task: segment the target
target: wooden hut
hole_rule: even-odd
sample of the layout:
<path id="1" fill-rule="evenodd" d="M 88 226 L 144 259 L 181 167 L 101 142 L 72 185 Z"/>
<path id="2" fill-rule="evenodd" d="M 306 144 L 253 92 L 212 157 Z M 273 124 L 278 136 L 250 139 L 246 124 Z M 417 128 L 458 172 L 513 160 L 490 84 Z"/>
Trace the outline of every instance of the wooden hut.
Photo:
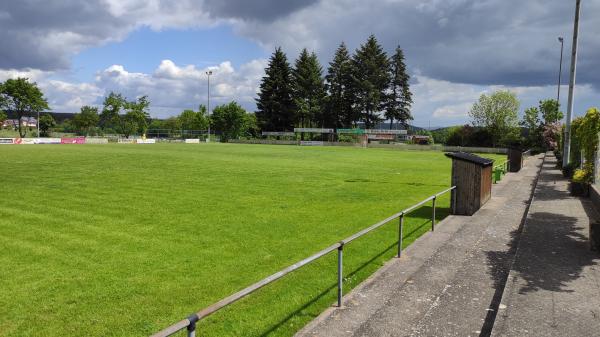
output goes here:
<path id="1" fill-rule="evenodd" d="M 510 148 L 508 150 L 508 155 L 509 169 L 508 167 L 509 172 L 519 172 L 523 166 L 523 153 L 520 149 Z"/>
<path id="2" fill-rule="evenodd" d="M 457 187 L 451 198 L 451 205 L 453 205 L 453 214 L 464 215 L 472 215 L 484 205 L 491 198 L 492 178 L 492 170 L 493 160 L 480 157 L 469 153 L 461 152 L 455 152 L 451 153 L 446 153 L 446 156 L 452 159 L 452 174 L 451 181 L 452 185 Z"/>

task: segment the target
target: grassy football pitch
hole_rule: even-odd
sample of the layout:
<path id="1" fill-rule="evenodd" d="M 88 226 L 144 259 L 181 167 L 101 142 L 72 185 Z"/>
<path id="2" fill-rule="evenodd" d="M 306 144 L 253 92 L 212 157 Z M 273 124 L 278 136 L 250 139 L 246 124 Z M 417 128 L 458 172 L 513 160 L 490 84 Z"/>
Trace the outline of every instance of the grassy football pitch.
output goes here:
<path id="1" fill-rule="evenodd" d="M 383 149 L 216 144 L 173 144 L 135 145 L 116 144 L 112 145 L 72 145 L 0 146 L 0 171 L 2 175 L 0 216 L 0 336 L 142 336 L 151 334 L 241 289 L 449 186 L 451 161 L 439 152 L 398 151 Z M 336 257 L 333 253 L 200 322 L 197 336 L 290 336 L 336 300 Z M 358 284 L 394 255 L 397 226 L 395 221 L 347 245 L 344 251 L 345 293 Z M 430 229 L 431 208 L 427 205 L 406 218 L 405 246 Z M 439 219 L 448 214 L 449 199 L 448 195 L 438 200 Z"/>

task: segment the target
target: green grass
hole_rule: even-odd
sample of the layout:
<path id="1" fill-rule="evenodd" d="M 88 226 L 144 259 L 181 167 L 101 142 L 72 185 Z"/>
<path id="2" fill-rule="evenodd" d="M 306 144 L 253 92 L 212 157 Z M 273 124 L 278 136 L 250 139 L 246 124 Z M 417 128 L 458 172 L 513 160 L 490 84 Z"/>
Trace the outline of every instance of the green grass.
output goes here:
<path id="1" fill-rule="evenodd" d="M 153 333 L 253 283 L 449 186 L 451 161 L 438 152 L 416 152 L 381 149 L 215 144 L 180 144 L 116 145 L 78 145 L 0 146 L 0 170 L 3 174 L 0 207 L 0 336 L 141 336 Z M 336 255 L 331 254 L 200 322 L 198 336 L 290 336 L 335 301 Z M 394 255 L 397 225 L 395 221 L 345 247 L 345 292 L 370 275 Z M 404 242 L 406 246 L 429 229 L 430 206 L 418 210 L 407 219 Z M 448 196 L 438 201 L 440 219 L 448 213 Z"/>

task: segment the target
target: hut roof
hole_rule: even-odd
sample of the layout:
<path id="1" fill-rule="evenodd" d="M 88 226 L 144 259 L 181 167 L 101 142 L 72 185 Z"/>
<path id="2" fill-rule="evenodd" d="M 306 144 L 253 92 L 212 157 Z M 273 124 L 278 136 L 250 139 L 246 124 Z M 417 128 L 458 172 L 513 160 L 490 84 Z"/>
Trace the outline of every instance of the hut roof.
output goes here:
<path id="1" fill-rule="evenodd" d="M 493 164 L 493 160 L 486 158 L 481 157 L 470 153 L 464 152 L 453 152 L 449 153 L 444 154 L 450 158 L 464 161 L 476 164 L 483 167 L 490 166 Z"/>

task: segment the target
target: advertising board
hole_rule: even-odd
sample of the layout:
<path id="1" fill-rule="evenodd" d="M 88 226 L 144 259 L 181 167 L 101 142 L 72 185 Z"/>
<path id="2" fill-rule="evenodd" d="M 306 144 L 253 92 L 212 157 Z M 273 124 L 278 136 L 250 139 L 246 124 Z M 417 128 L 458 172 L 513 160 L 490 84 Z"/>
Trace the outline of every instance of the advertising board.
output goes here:
<path id="1" fill-rule="evenodd" d="M 185 139 L 185 143 L 190 144 L 198 144 L 200 143 L 200 139 Z"/>
<path id="2" fill-rule="evenodd" d="M 301 141 L 300 144 L 302 146 L 323 146 L 324 144 L 324 142 L 322 141 Z"/>
<path id="3" fill-rule="evenodd" d="M 12 138 L 0 138 L 0 145 L 14 144 L 14 139 Z"/>
<path id="4" fill-rule="evenodd" d="M 37 138 L 37 144 L 61 144 L 61 138 Z"/>
<path id="5" fill-rule="evenodd" d="M 61 144 L 85 144 L 85 137 L 64 137 L 62 138 L 61 139 Z"/>

